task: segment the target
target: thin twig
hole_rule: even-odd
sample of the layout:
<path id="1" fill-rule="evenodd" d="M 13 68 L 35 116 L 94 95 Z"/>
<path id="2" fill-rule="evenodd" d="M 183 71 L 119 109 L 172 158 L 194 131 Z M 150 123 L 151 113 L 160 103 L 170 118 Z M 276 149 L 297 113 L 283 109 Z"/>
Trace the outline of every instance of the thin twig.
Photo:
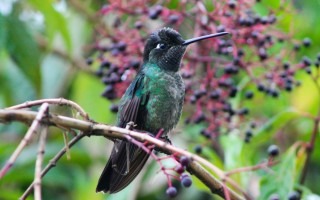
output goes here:
<path id="1" fill-rule="evenodd" d="M 41 184 L 42 180 L 41 173 L 42 169 L 43 157 L 45 152 L 46 136 L 47 138 L 48 127 L 46 124 L 41 130 L 41 132 L 39 140 L 39 145 L 37 158 L 35 168 L 35 173 L 34 184 L 35 182 L 34 189 L 34 196 L 35 200 L 40 200 L 42 199 L 41 190 Z"/>
<path id="2" fill-rule="evenodd" d="M 306 148 L 306 157 L 305 162 L 303 166 L 302 172 L 300 178 L 299 183 L 302 185 L 305 181 L 307 175 L 309 164 L 310 164 L 311 156 L 315 147 L 316 138 L 319 133 L 320 117 L 320 100 L 318 109 L 317 114 L 314 118 L 314 122 L 313 129 L 312 131 L 310 140 Z M 318 76 L 312 78 L 313 81 L 317 90 L 319 96 L 320 98 L 320 84 L 318 81 Z"/>
<path id="3" fill-rule="evenodd" d="M 268 169 L 268 167 L 275 165 L 279 163 L 278 161 L 274 161 L 269 159 L 268 161 L 260 163 L 256 165 L 252 166 L 248 166 L 235 169 L 225 173 L 226 176 L 230 176 L 234 174 L 239 173 L 245 172 L 258 170 L 261 169 Z"/>
<path id="4" fill-rule="evenodd" d="M 87 113 L 76 103 L 72 101 L 62 98 L 55 98 L 51 99 L 44 99 L 32 101 L 28 101 L 24 103 L 16 105 L 11 107 L 5 108 L 6 109 L 14 110 L 26 108 L 31 108 L 29 107 L 40 105 L 44 103 L 62 105 L 66 105 L 71 107 L 77 111 L 84 119 L 89 120 L 89 117 Z"/>
<path id="5" fill-rule="evenodd" d="M 43 177 L 47 174 L 50 169 L 56 166 L 56 164 L 61 157 L 66 153 L 66 148 L 67 148 L 66 146 L 60 150 L 54 157 L 55 158 L 51 159 L 47 166 L 43 169 L 41 173 L 41 177 Z M 35 182 L 33 182 L 25 191 L 21 197 L 18 199 L 22 200 L 25 200 L 32 191 L 35 185 Z M 70 148 L 86 135 L 83 133 L 81 133 L 75 137 L 68 143 L 68 147 Z"/>
<path id="6" fill-rule="evenodd" d="M 9 159 L 6 163 L 2 168 L 0 172 L 0 179 L 2 179 L 2 178 L 13 165 L 16 160 L 26 145 L 28 144 L 34 133 L 36 133 L 36 130 L 39 125 L 41 120 L 44 116 L 46 111 L 47 110 L 49 105 L 48 103 L 43 103 L 39 109 L 39 112 L 35 115 L 32 121 L 33 121 L 31 125 L 23 139 L 22 139 L 20 143 Z"/>

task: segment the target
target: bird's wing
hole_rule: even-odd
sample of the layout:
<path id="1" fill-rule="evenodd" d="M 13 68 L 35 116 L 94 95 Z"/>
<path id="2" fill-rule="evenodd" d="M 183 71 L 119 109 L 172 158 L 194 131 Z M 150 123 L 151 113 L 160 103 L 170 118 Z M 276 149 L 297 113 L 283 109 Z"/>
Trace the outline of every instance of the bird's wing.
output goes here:
<path id="1" fill-rule="evenodd" d="M 124 101 L 122 106 L 120 108 L 120 112 L 118 118 L 118 126 L 124 128 L 126 127 L 129 122 L 134 122 L 135 126 L 135 129 L 142 130 L 144 129 L 145 118 L 147 117 L 147 111 L 146 106 L 148 99 L 149 93 L 145 91 L 146 84 L 148 84 L 148 78 L 143 74 L 145 73 L 140 72 L 135 79 L 131 84 L 126 92 L 124 99 L 121 101 Z M 127 163 L 127 158 L 132 162 L 137 157 L 135 156 L 141 152 L 138 151 L 144 151 L 138 147 L 137 149 L 135 144 L 125 142 L 127 151 L 129 154 L 128 158 L 124 157 L 119 153 L 117 153 L 117 150 L 123 148 L 123 146 L 120 147 L 120 142 L 122 146 L 123 145 L 122 141 L 115 143 L 114 151 L 111 158 L 117 163 Z"/>
<path id="2" fill-rule="evenodd" d="M 109 160 L 101 176 L 96 190 L 99 191 L 114 193 L 122 189 L 128 185 L 138 174 L 141 170 L 150 155 L 144 151 L 140 148 L 134 144 L 129 142 L 120 140 L 116 140 Z M 127 90 L 120 104 L 121 104 L 118 117 L 118 126 L 124 128 L 131 121 L 135 123 L 137 129 L 144 129 L 144 121 L 147 114 L 146 103 L 147 105 L 149 93 L 145 91 L 145 87 L 148 81 L 144 74 L 140 72 L 135 79 L 131 84 Z"/>
<path id="3" fill-rule="evenodd" d="M 148 99 L 149 94 L 145 90 L 145 88 L 148 83 L 148 78 L 143 74 L 145 73 L 140 72 L 135 79 L 131 84 L 126 92 L 125 96 L 122 100 L 123 104 L 120 108 L 120 112 L 118 118 L 118 126 L 121 127 L 125 128 L 127 124 L 128 123 L 132 121 L 133 122 L 137 125 L 136 129 L 140 129 L 144 128 L 143 126 L 144 120 L 146 116 L 147 113 L 146 106 Z"/>

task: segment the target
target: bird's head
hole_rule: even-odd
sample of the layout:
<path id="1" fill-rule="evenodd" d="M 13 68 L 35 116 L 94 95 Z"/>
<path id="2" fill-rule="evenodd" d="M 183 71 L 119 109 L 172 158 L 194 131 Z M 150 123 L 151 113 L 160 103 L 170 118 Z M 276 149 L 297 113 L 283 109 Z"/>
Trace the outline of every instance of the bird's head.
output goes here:
<path id="1" fill-rule="evenodd" d="M 203 36 L 187 40 L 184 40 L 178 32 L 171 28 L 163 28 L 151 34 L 146 43 L 144 51 L 143 60 L 144 63 L 153 63 L 158 65 L 161 69 L 176 72 L 179 70 L 181 60 L 185 52 L 187 45 L 205 39 L 219 36 L 224 35 L 229 33 L 225 32 Z"/>

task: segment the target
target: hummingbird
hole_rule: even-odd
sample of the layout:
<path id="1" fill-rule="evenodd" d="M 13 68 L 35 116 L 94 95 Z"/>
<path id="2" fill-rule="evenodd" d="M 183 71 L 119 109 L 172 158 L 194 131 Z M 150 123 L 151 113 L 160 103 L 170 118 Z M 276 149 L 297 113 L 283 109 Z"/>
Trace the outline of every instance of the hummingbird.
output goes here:
<path id="1" fill-rule="evenodd" d="M 155 135 L 161 130 L 163 131 L 163 136 L 165 136 L 175 127 L 179 120 L 182 110 L 185 93 L 185 87 L 182 78 L 179 73 L 181 61 L 188 45 L 198 41 L 228 34 L 227 32 L 222 32 L 198 37 L 186 40 L 174 29 L 165 27 L 151 34 L 148 38 L 145 45 L 143 56 L 143 63 L 139 71 L 121 99 L 119 105 L 119 110 L 117 116 L 117 126 L 125 128 L 129 122 L 133 122 L 136 130 L 140 130 Z M 132 182 L 142 169 L 149 157 L 149 154 L 139 147 L 127 141 L 121 140 L 115 140 L 113 148 L 109 159 L 99 179 L 96 192 L 115 193 L 120 191 Z"/>

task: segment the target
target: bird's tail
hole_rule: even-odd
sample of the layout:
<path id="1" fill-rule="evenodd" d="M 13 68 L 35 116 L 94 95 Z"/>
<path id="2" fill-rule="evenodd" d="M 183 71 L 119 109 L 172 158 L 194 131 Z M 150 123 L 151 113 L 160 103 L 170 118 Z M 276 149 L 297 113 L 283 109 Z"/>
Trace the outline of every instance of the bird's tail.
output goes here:
<path id="1" fill-rule="evenodd" d="M 108 162 L 105 167 L 100 177 L 96 190 L 96 192 L 101 192 L 99 191 L 114 193 L 118 192 L 124 188 L 133 181 L 133 180 L 139 173 L 142 169 L 146 162 L 149 156 L 150 155 L 137 146 L 131 143 L 124 141 L 116 141 L 114 146 L 110 157 Z"/>

